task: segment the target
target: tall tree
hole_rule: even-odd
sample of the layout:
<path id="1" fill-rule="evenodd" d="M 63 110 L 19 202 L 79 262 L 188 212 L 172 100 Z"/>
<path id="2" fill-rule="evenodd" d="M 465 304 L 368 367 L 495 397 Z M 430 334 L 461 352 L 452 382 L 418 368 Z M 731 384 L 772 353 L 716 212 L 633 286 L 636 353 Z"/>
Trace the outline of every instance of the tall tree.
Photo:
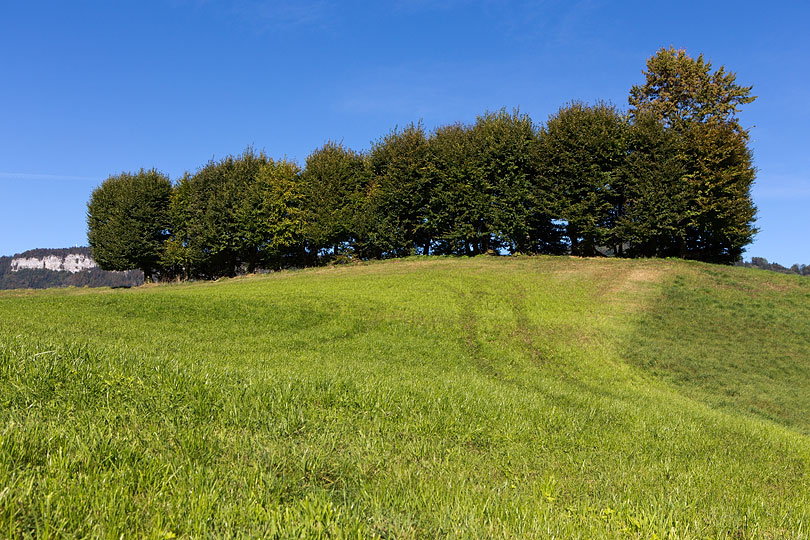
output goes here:
<path id="1" fill-rule="evenodd" d="M 686 240 L 681 256 L 712 262 L 731 264 L 741 259 L 744 247 L 752 242 L 757 229 L 753 226 L 756 216 L 756 208 L 751 197 L 751 187 L 755 179 L 756 171 L 752 162 L 752 154 L 748 144 L 748 133 L 729 123 L 700 123 L 690 126 L 684 133 L 684 156 L 688 156 L 685 165 L 687 172 L 685 177 L 690 195 Z"/>
<path id="2" fill-rule="evenodd" d="M 681 231 L 677 234 L 684 239 L 678 252 L 681 257 L 729 263 L 741 256 L 744 246 L 751 242 L 756 231 L 754 224 L 756 212 L 750 193 L 755 176 L 751 152 L 748 147 L 749 133 L 739 123 L 737 114 L 742 106 L 756 100 L 751 94 L 752 87 L 738 85 L 735 73 L 726 71 L 723 66 L 713 72 L 711 62 L 705 61 L 702 54 L 693 59 L 685 51 L 670 47 L 659 51 L 647 61 L 644 84 L 633 86 L 630 91 L 630 113 L 635 119 L 641 115 L 651 115 L 683 139 L 680 155 L 684 170 L 683 181 L 686 185 L 677 191 L 690 193 Z"/>
<path id="3" fill-rule="evenodd" d="M 175 186 L 171 194 L 169 206 L 169 213 L 171 224 L 171 235 L 166 239 L 160 263 L 167 278 L 187 279 L 204 274 L 203 270 L 206 258 L 206 250 L 199 235 L 193 234 L 196 209 L 194 203 L 194 186 L 191 182 L 191 176 L 187 171 Z"/>
<path id="4" fill-rule="evenodd" d="M 247 186 L 237 213 L 240 230 L 244 240 L 248 255 L 246 259 L 248 272 L 253 272 L 260 262 L 278 268 L 305 263 L 304 235 L 308 225 L 309 216 L 304 205 L 304 194 L 301 188 L 300 169 L 294 162 L 283 160 L 277 161 L 269 160 L 259 170 L 253 182 Z"/>
<path id="5" fill-rule="evenodd" d="M 422 124 L 412 124 L 401 130 L 396 129 L 375 143 L 369 155 L 369 166 L 372 177 L 364 203 L 361 248 L 367 256 L 399 256 L 418 253 L 429 254 L 434 234 L 427 219 L 429 196 L 428 156 L 429 152 L 427 138 Z"/>
<path id="6" fill-rule="evenodd" d="M 539 184 L 539 144 L 537 131 L 530 117 L 515 110 L 510 113 L 504 109 L 479 116 L 472 130 L 475 172 L 480 178 L 478 184 L 491 193 L 490 210 L 491 233 L 497 247 L 504 247 L 512 253 L 547 251 L 557 240 L 548 236 L 554 230 L 550 214 L 542 209 L 540 201 L 548 196 Z"/>
<path id="7" fill-rule="evenodd" d="M 431 135 L 429 142 L 430 154 L 428 169 L 430 192 L 427 218 L 435 235 L 436 244 L 435 251 L 440 254 L 474 255 L 486 250 L 489 245 L 493 230 L 492 219 L 492 204 L 493 194 L 490 186 L 479 172 L 476 162 L 476 150 L 471 127 L 460 124 L 438 127 Z"/>
<path id="8" fill-rule="evenodd" d="M 159 266 L 164 243 L 169 234 L 171 223 L 169 212 L 169 204 L 172 187 L 169 178 L 154 169 L 148 170 L 142 169 L 135 174 L 125 173 L 110 177 L 92 192 L 87 211 L 88 239 L 93 257 L 103 270 L 123 270 L 142 269 L 146 281 L 151 281 Z"/>
<path id="9" fill-rule="evenodd" d="M 164 241 L 168 236 L 171 223 L 169 217 L 169 198 L 173 187 L 169 178 L 154 169 L 148 170 L 142 169 L 135 174 L 123 173 L 110 177 L 94 190 L 87 205 L 87 237 L 93 257 L 103 270 L 130 270 L 136 268 L 142 270 L 146 281 L 150 281 L 158 268 Z"/>
<path id="10" fill-rule="evenodd" d="M 624 192 L 621 171 L 626 155 L 626 119 L 611 105 L 601 102 L 591 106 L 578 102 L 572 102 L 550 117 L 545 127 L 541 130 L 538 157 L 543 190 L 549 194 L 543 198 L 547 212 L 565 223 L 566 234 L 569 238 L 572 255 L 596 256 L 598 246 L 614 246 L 618 250 L 624 241 L 616 236 L 615 225 L 622 211 Z"/>
<path id="11" fill-rule="evenodd" d="M 682 139 L 651 114 L 638 114 L 629 127 L 627 137 L 627 156 L 621 171 L 624 190 L 621 210 L 616 225 L 616 236 L 628 244 L 628 249 L 625 254 L 631 256 L 658 257 L 678 256 L 682 245 L 686 243 L 686 229 L 690 218 L 689 199 L 689 186 L 683 179 L 685 172 L 681 155 Z"/>
<path id="12" fill-rule="evenodd" d="M 227 157 L 217 162 L 212 161 L 191 176 L 184 178 L 178 186 L 178 194 L 174 201 L 173 214 L 183 222 L 178 225 L 178 234 L 183 234 L 174 240 L 183 248 L 185 258 L 195 264 L 193 274 L 202 277 L 214 277 L 237 274 L 243 263 L 254 267 L 259 253 L 255 238 L 250 233 L 251 224 L 245 218 L 245 198 L 250 194 L 260 172 L 271 160 L 263 153 L 258 153 L 248 147 L 241 155 Z"/>
<path id="13" fill-rule="evenodd" d="M 692 59 L 684 49 L 661 48 L 646 62 L 645 83 L 631 87 L 629 100 L 631 116 L 642 111 L 662 120 L 670 127 L 681 130 L 695 123 L 711 123 L 732 124 L 739 128 L 736 117 L 741 105 L 753 102 L 757 97 L 751 95 L 752 86 L 742 86 L 736 83 L 736 74 L 725 70 L 723 65 L 713 73 L 711 62 L 705 60 L 702 54 Z"/>
<path id="14" fill-rule="evenodd" d="M 304 233 L 308 242 L 310 251 L 316 255 L 329 249 L 334 256 L 344 250 L 349 249 L 356 236 L 356 221 L 368 179 L 367 169 L 364 156 L 342 146 L 342 144 L 330 141 L 307 157 L 305 168 L 301 175 L 302 202 L 307 216 L 307 225 Z"/>

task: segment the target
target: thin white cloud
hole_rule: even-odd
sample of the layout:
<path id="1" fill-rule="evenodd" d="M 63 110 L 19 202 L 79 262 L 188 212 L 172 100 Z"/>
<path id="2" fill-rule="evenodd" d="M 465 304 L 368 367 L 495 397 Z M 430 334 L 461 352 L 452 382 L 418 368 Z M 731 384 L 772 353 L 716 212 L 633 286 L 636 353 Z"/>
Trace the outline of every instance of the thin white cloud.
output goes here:
<path id="1" fill-rule="evenodd" d="M 50 174 L 28 173 L 0 172 L 0 180 L 79 180 L 83 181 L 88 180 L 98 180 L 97 178 L 90 176 L 77 176 L 69 174 Z"/>
<path id="2" fill-rule="evenodd" d="M 431 118 L 447 122 L 460 119 L 459 114 L 468 109 L 471 103 L 477 103 L 475 98 L 480 94 L 474 89 L 467 88 L 460 82 L 466 79 L 464 73 L 472 67 L 443 63 L 411 65 L 391 65 L 357 73 L 352 77 L 333 88 L 332 98 L 334 107 L 341 112 L 355 115 L 406 118 L 408 122 Z"/>
<path id="3" fill-rule="evenodd" d="M 474 0 L 394 0 L 388 5 L 397 11 L 402 12 L 408 12 L 415 13 L 429 11 L 427 12 L 447 11 L 461 7 L 468 8 L 470 4 L 485 4 L 488 2 L 477 2 Z"/>
<path id="4" fill-rule="evenodd" d="M 70 175 L 59 175 L 49 174 L 29 173 L 7 172 L 0 172 L 0 179 L 5 180 L 71 180 L 84 181 L 97 180 L 93 177 Z"/>

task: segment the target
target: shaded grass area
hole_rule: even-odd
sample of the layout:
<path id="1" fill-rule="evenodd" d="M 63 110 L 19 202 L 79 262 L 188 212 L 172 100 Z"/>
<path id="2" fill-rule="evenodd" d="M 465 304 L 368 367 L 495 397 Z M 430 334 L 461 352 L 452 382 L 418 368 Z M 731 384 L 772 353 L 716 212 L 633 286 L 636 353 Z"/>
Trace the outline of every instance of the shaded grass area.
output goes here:
<path id="1" fill-rule="evenodd" d="M 651 351 L 666 349 L 670 334 L 662 333 L 660 345 L 647 319 L 683 274 L 708 284 L 715 268 L 668 261 L 608 261 L 542 257 L 407 260 L 210 283 L 97 292 L 79 290 L 0 295 L 0 505 L 0 535 L 14 537 L 249 537 L 296 538 L 301 536 L 419 538 L 454 537 L 807 538 L 810 515 L 810 439 L 793 424 L 761 421 L 738 402 L 719 405 L 665 371 L 653 371 L 636 356 L 627 361 L 626 346 L 640 321 L 646 330 L 635 342 Z M 808 345 L 806 339 L 785 347 L 799 357 Z M 780 289 L 770 300 L 780 307 Z"/>
<path id="2" fill-rule="evenodd" d="M 746 268 L 719 267 L 684 263 L 663 283 L 661 296 L 651 308 L 642 312 L 626 345 L 627 355 L 638 366 L 667 381 L 684 394 L 724 410 L 749 413 L 785 425 L 806 435 L 810 434 L 810 279 L 798 276 L 783 276 Z"/>

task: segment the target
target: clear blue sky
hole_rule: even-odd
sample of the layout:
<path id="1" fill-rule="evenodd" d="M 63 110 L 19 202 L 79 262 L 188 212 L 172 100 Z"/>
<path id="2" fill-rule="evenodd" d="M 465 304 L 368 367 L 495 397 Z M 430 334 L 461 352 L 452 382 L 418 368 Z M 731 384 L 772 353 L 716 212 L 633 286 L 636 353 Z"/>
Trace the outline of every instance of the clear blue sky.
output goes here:
<path id="1" fill-rule="evenodd" d="M 742 111 L 741 124 L 750 127 L 758 178 L 754 191 L 761 231 L 746 253 L 785 264 L 810 263 L 810 52 L 810 5 L 806 2 L 682 2 L 400 0 L 389 2 L 359 2 L 332 0 L 175 0 L 132 2 L 44 1 L 2 2 L 0 24 L 0 255 L 41 247 L 86 245 L 85 205 L 93 188 L 112 173 L 155 167 L 175 178 L 210 161 L 253 145 L 274 157 L 290 157 L 302 163 L 310 151 L 332 138 L 360 150 L 395 126 L 422 119 L 427 128 L 457 121 L 469 122 L 486 110 L 518 107 L 540 122 L 569 100 L 608 100 L 626 109 L 629 86 L 641 82 L 645 60 L 662 46 L 675 45 L 738 73 L 738 83 L 753 85 L 757 101 Z"/>

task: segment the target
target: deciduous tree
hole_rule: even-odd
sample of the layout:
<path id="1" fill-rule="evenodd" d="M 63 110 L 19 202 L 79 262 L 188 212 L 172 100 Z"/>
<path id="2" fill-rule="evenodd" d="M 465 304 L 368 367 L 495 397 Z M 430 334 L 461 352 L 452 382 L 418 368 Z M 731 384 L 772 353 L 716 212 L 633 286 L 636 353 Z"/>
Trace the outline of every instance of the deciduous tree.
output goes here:
<path id="1" fill-rule="evenodd" d="M 362 201 L 368 182 L 368 177 L 365 157 L 335 142 L 330 142 L 308 155 L 305 168 L 301 175 L 302 204 L 307 216 L 307 224 L 304 233 L 310 251 L 317 255 L 328 250 L 334 255 L 349 248 L 356 236 L 357 213 L 361 210 Z"/>
<path id="2" fill-rule="evenodd" d="M 575 255 L 594 256 L 597 252 L 597 246 L 614 245 L 620 246 L 623 241 L 614 230 L 625 197 L 621 171 L 626 155 L 626 140 L 627 122 L 614 106 L 600 102 L 593 106 L 578 102 L 572 102 L 550 117 L 545 127 L 541 130 L 538 159 L 543 192 L 548 193 L 543 198 L 548 213 L 565 222 L 566 232 L 571 245 L 571 253 Z"/>
<path id="3" fill-rule="evenodd" d="M 541 201 L 548 195 L 539 186 L 539 144 L 537 131 L 530 117 L 515 110 L 510 113 L 503 109 L 497 112 L 489 112 L 479 117 L 472 129 L 474 170 L 479 179 L 478 184 L 488 192 L 490 208 L 488 218 L 494 243 L 493 248 L 505 247 L 511 253 L 537 252 L 550 244 L 548 233 L 552 230 L 550 214 L 542 210 Z"/>
<path id="4" fill-rule="evenodd" d="M 304 194 L 301 187 L 300 168 L 293 162 L 285 160 L 276 161 L 268 160 L 259 170 L 253 182 L 247 187 L 238 212 L 238 218 L 245 243 L 252 255 L 247 259 L 249 272 L 254 271 L 258 263 L 264 263 L 276 268 L 305 263 L 304 241 L 309 219 L 304 203 Z"/>
<path id="5" fill-rule="evenodd" d="M 735 73 L 726 71 L 723 66 L 713 72 L 711 62 L 706 61 L 702 54 L 693 59 L 685 51 L 670 47 L 659 51 L 648 60 L 644 84 L 631 87 L 629 100 L 631 116 L 649 115 L 656 118 L 682 139 L 680 155 L 684 172 L 682 179 L 686 185 L 677 187 L 677 192 L 690 194 L 678 236 L 684 239 L 678 252 L 681 257 L 717 262 L 732 263 L 741 256 L 744 246 L 751 242 L 756 231 L 754 224 L 756 212 L 750 192 L 755 176 L 751 152 L 748 146 L 749 135 L 736 118 L 741 106 L 753 102 L 752 87 L 738 85 Z"/>
<path id="6" fill-rule="evenodd" d="M 169 203 L 172 187 L 170 179 L 158 171 L 141 169 L 137 174 L 123 173 L 108 178 L 92 192 L 87 211 L 88 240 L 94 259 L 103 270 L 122 270 L 139 269 L 143 271 L 146 281 L 150 281 L 158 269 L 165 241 L 169 234 L 171 223 L 169 212 Z"/>
<path id="7" fill-rule="evenodd" d="M 724 65 L 712 72 L 712 64 L 700 54 L 697 58 L 691 58 L 684 49 L 670 47 L 661 49 L 646 62 L 645 84 L 633 86 L 630 91 L 629 103 L 631 116 L 641 112 L 649 114 L 664 121 L 667 126 L 680 130 L 686 128 L 695 123 L 715 123 L 734 124 L 738 127 L 736 115 L 740 110 L 740 106 L 754 101 L 756 97 L 751 95 L 752 86 L 742 86 L 736 83 L 736 73 L 726 71 Z"/>
<path id="8" fill-rule="evenodd" d="M 251 235 L 251 225 L 245 215 L 245 197 L 249 196 L 259 174 L 270 161 L 266 155 L 248 148 L 240 155 L 227 157 L 217 162 L 211 161 L 194 174 L 181 180 L 173 206 L 173 214 L 178 221 L 177 237 L 173 240 L 183 247 L 183 257 L 194 264 L 193 274 L 204 277 L 214 277 L 236 274 L 242 265 L 255 266 L 259 256 L 259 251 L 255 237 Z"/>
<path id="9" fill-rule="evenodd" d="M 492 202 L 493 194 L 490 186 L 479 172 L 476 162 L 476 150 L 471 127 L 460 124 L 438 127 L 432 134 L 429 141 L 430 151 L 429 166 L 430 198 L 427 218 L 435 235 L 437 254 L 475 255 L 482 252 L 489 244 L 493 229 L 492 220 Z"/>
<path id="10" fill-rule="evenodd" d="M 423 126 L 419 124 L 412 124 L 403 129 L 396 129 L 373 144 L 369 157 L 371 179 L 364 203 L 360 248 L 366 256 L 380 257 L 399 256 L 420 253 L 429 254 L 434 233 L 427 218 L 430 191 L 428 169 L 428 142 Z"/>
<path id="11" fill-rule="evenodd" d="M 621 170 L 624 188 L 622 208 L 616 226 L 617 234 L 628 246 L 626 256 L 660 257 L 678 256 L 686 240 L 686 230 L 691 217 L 689 203 L 690 185 L 684 181 L 685 169 L 681 156 L 682 138 L 652 114 L 638 114 L 628 129 L 626 159 Z"/>

